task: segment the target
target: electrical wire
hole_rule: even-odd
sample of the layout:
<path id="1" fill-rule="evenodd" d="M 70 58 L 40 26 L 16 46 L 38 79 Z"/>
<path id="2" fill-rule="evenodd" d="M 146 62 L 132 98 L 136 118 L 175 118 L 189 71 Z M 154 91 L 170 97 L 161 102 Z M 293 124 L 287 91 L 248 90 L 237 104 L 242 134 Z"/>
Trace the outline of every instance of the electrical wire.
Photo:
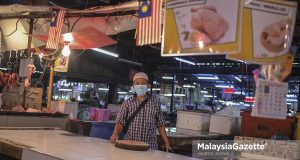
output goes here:
<path id="1" fill-rule="evenodd" d="M 18 29 L 18 24 L 21 19 L 22 18 L 19 18 L 16 23 L 16 27 L 15 30 L 8 35 L 4 35 L 4 37 L 8 37 L 15 33 Z"/>
<path id="2" fill-rule="evenodd" d="M 81 15 L 74 23 L 71 29 L 71 33 L 72 32 L 74 28 L 77 23 L 81 18 Z"/>
<path id="3" fill-rule="evenodd" d="M 70 22 L 68 18 L 69 17 L 65 17 L 65 19 L 67 22 L 68 30 L 68 34 L 70 31 Z"/>

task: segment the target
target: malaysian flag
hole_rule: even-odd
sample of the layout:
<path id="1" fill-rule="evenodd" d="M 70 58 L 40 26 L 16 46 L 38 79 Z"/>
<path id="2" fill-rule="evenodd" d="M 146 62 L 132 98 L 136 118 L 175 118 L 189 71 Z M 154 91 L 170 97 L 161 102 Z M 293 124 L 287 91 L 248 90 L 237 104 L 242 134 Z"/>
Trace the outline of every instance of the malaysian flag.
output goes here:
<path id="1" fill-rule="evenodd" d="M 47 41 L 46 48 L 51 49 L 57 49 L 58 47 L 59 42 L 61 34 L 62 26 L 64 18 L 65 10 L 53 9 L 52 12 L 51 20 L 48 35 L 48 39 Z"/>
<path id="2" fill-rule="evenodd" d="M 144 1 L 139 1 L 139 12 L 138 10 L 139 17 L 137 29 L 136 38 L 136 45 L 139 46 L 150 44 L 160 43 L 161 41 L 161 31 L 162 29 L 161 22 L 162 0 L 148 0 Z"/>

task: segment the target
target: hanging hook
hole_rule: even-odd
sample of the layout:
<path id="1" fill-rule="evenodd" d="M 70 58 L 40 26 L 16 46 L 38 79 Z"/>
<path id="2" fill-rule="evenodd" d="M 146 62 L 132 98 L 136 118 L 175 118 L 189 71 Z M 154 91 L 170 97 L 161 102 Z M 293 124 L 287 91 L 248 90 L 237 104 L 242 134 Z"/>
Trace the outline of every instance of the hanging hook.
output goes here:
<path id="1" fill-rule="evenodd" d="M 14 58 L 18 59 L 18 50 L 16 50 L 16 57 Z"/>
<path id="2" fill-rule="evenodd" d="M 20 58 L 24 57 L 23 56 L 23 50 L 21 50 L 20 53 Z"/>

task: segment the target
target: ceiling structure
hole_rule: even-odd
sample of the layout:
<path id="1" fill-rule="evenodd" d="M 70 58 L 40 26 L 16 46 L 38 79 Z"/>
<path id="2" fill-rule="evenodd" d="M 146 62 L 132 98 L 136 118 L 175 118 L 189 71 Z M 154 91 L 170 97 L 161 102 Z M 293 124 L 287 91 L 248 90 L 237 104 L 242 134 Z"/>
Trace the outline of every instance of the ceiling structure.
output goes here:
<path id="1" fill-rule="evenodd" d="M 161 57 L 160 50 L 160 45 L 151 45 L 140 47 L 136 47 L 135 42 L 135 30 L 130 30 L 111 36 L 118 44 L 106 47 L 105 49 L 120 55 L 120 58 L 136 62 L 143 63 L 142 67 L 118 61 L 118 59 L 98 54 L 96 52 L 89 50 L 82 52 L 74 52 L 73 56 L 88 60 L 92 63 L 100 66 L 111 71 L 113 73 L 106 78 L 99 78 L 105 74 L 92 75 L 94 76 L 88 75 L 89 70 L 76 75 L 69 73 L 64 75 L 64 77 L 77 78 L 88 81 L 88 80 L 117 83 L 131 83 L 128 79 L 128 74 L 131 69 L 143 71 L 155 74 L 151 74 L 151 78 L 156 80 L 160 79 L 162 75 L 169 75 L 178 74 L 177 79 L 185 83 L 199 83 L 211 88 L 219 82 L 209 80 L 211 81 L 200 80 L 195 77 L 194 74 L 210 74 L 217 75 L 223 82 L 232 82 L 239 86 L 253 87 L 252 71 L 260 66 L 249 64 L 227 60 L 226 61 L 225 56 L 195 56 L 183 57 L 184 59 L 192 61 L 199 65 L 191 65 L 177 61 L 171 57 Z M 85 9 L 90 7 L 116 5 L 122 2 L 127 2 L 131 0 L 62 0 L 40 0 L 0 0 L 0 4 L 7 5 L 15 3 L 26 4 L 47 4 L 72 9 Z M 300 54 L 297 52 L 292 73 L 289 79 L 292 83 L 299 84 L 298 80 L 300 76 Z M 297 19 L 293 41 L 293 46 L 300 46 L 300 11 L 297 14 Z M 242 82 L 237 82 L 235 76 L 242 78 Z M 113 75 L 118 75 L 119 78 L 110 80 Z M 133 13 L 125 13 L 129 15 Z M 300 9 L 298 4 L 298 11 Z"/>

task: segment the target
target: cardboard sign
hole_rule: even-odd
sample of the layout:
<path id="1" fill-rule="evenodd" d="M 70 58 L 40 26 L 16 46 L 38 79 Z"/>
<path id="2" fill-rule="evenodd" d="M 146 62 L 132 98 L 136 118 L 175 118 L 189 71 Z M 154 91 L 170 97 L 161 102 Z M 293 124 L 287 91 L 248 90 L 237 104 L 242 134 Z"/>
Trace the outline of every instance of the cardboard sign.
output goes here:
<path id="1" fill-rule="evenodd" d="M 262 64 L 270 64 L 279 63 L 286 60 L 288 56 L 289 51 L 291 44 L 293 36 L 296 17 L 297 7 L 297 3 L 293 2 L 278 0 L 243 0 L 243 7 L 244 5 L 243 14 L 242 41 L 242 50 L 236 54 L 227 55 L 228 59 L 244 61 L 251 63 Z"/>
<path id="2" fill-rule="evenodd" d="M 241 30 L 242 2 L 241 0 L 200 0 L 196 1 L 176 0 L 171 0 L 166 3 L 166 10 L 164 31 L 162 47 L 162 56 L 172 56 L 195 55 L 214 55 L 235 53 L 240 51 Z"/>
<path id="3" fill-rule="evenodd" d="M 69 57 L 61 56 L 63 57 L 59 57 L 55 62 L 55 64 L 54 71 L 59 72 L 67 72 L 68 70 L 69 61 Z"/>

